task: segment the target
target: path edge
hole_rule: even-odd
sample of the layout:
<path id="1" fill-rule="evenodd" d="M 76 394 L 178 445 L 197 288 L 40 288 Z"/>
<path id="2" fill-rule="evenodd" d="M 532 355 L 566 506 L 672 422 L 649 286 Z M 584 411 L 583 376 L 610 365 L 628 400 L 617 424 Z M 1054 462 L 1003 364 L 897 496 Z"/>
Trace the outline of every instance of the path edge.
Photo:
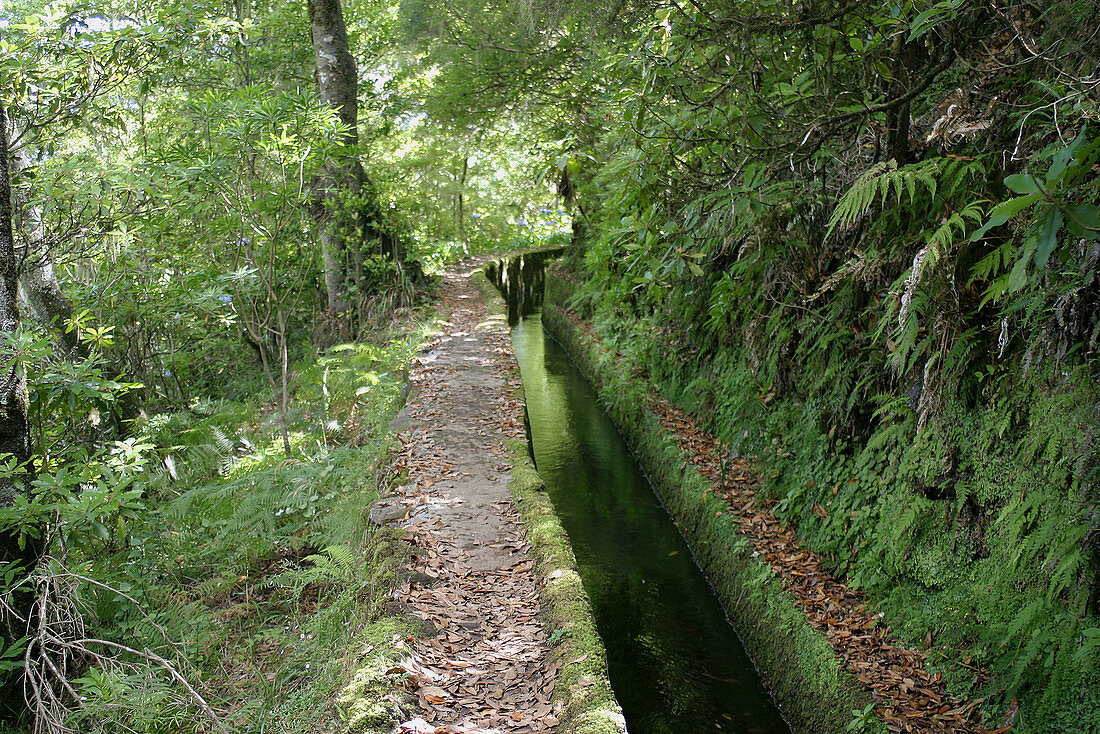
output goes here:
<path id="1" fill-rule="evenodd" d="M 608 676 L 605 648 L 597 632 L 590 600 L 583 587 L 576 564 L 575 554 L 531 458 L 527 441 L 515 438 L 504 438 L 512 469 L 509 488 L 522 519 L 535 562 L 534 572 L 539 580 L 543 619 L 550 633 L 552 656 L 562 664 L 554 685 L 553 702 L 562 704 L 557 732 L 573 734 L 626 734 L 625 719 L 612 690 Z M 486 275 L 486 267 L 517 253 L 508 253 L 477 268 L 470 276 L 491 316 L 506 318 L 507 310 L 503 299 Z M 507 388 L 522 393 L 522 385 L 514 355 L 511 351 L 512 368 Z"/>
<path id="2" fill-rule="evenodd" d="M 847 734 L 851 732 L 886 732 L 877 716 L 866 716 L 873 698 L 844 670 L 824 635 L 810 625 L 769 565 L 753 557 L 750 543 L 724 514 L 728 508 L 708 491 L 710 485 L 648 408 L 645 397 L 656 391 L 653 385 L 617 366 L 610 352 L 592 335 L 584 333 L 570 315 L 567 304 L 577 285 L 547 269 L 542 322 L 551 335 L 564 347 L 592 385 L 650 479 L 726 609 L 738 633 L 793 730 L 805 734 Z"/>

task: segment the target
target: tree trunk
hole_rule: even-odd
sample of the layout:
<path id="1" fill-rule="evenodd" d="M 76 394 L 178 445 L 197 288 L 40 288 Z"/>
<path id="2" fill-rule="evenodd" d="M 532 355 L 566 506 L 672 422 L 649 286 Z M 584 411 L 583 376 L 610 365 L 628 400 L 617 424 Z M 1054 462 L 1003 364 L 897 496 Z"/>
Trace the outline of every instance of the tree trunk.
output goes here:
<path id="1" fill-rule="evenodd" d="M 909 163 L 910 103 L 905 102 L 888 109 L 886 119 L 887 157 L 893 159 L 899 167 Z M 894 59 L 889 97 L 894 100 L 902 97 L 909 92 L 911 81 L 911 71 L 915 62 L 915 44 L 906 42 L 899 36 L 894 41 L 893 47 Z"/>
<path id="2" fill-rule="evenodd" d="M 342 191 L 358 194 L 363 180 L 363 170 L 353 150 L 358 143 L 357 126 L 357 67 L 349 49 L 346 29 L 339 0 L 309 0 L 309 11 L 318 89 L 322 102 L 334 108 L 347 129 L 342 140 L 344 150 L 326 169 L 318 187 L 321 200 L 317 218 L 320 231 L 328 307 L 331 312 L 347 311 L 347 279 L 345 249 L 342 230 L 347 231 L 352 219 L 340 205 L 339 196 Z"/>
<path id="3" fill-rule="evenodd" d="M 7 111 L 0 103 L 0 337 L 14 333 L 19 326 L 17 269 L 12 222 L 12 198 Z M 14 459 L 17 465 L 30 472 L 31 444 L 26 383 L 14 357 L 5 346 L 0 348 L 0 393 L 0 460 Z M 17 569 L 16 579 L 23 578 L 39 560 L 42 550 L 41 541 L 10 528 L 0 526 L 0 567 Z M 34 604 L 30 588 L 25 584 L 11 594 L 11 607 L 0 615 L 0 634 L 8 644 L 26 634 Z M 0 677 L 0 718 L 11 720 L 21 717 L 26 711 L 22 671 L 13 671 Z M 3 478 L 0 482 L 0 506 L 11 506 L 21 490 L 11 479 Z M 30 476 L 24 475 L 23 482 L 29 482 Z"/>
<path id="4" fill-rule="evenodd" d="M 457 197 L 457 216 L 458 230 L 464 253 L 469 255 L 468 248 L 468 239 L 465 224 L 465 209 L 464 192 L 469 170 L 469 156 L 463 156 L 462 163 L 462 169 L 459 181 Z"/>
<path id="5" fill-rule="evenodd" d="M 23 266 L 18 275 L 19 288 L 24 303 L 38 320 L 42 322 L 53 335 L 65 357 L 72 361 L 87 361 L 93 354 L 76 329 L 67 329 L 74 310 L 71 302 L 62 290 L 46 243 L 46 234 L 39 208 L 32 205 L 15 191 L 12 202 L 13 214 L 17 206 L 22 218 L 22 252 L 16 260 Z M 130 390 L 113 403 L 110 422 L 119 437 L 128 437 L 132 429 L 130 425 L 140 414 L 143 389 Z M 25 150 L 12 153 L 17 173 L 29 168 L 30 162 Z M 118 364 L 104 362 L 104 370 L 113 380 L 127 381 Z"/>
<path id="6" fill-rule="evenodd" d="M 69 359 L 74 360 L 86 360 L 90 355 L 87 345 L 80 340 L 77 330 L 67 330 L 67 325 L 73 314 L 72 305 L 63 293 L 48 254 L 40 253 L 33 256 L 35 263 L 23 273 L 20 283 L 28 304 L 36 316 L 51 329 Z"/>
<path id="7" fill-rule="evenodd" d="M 44 245 L 45 233 L 39 208 L 22 199 L 11 203 L 18 206 L 22 216 L 25 251 L 23 263 L 28 264 L 19 276 L 19 283 L 26 302 L 37 317 L 51 329 L 69 359 L 87 359 L 90 354 L 86 344 L 82 342 L 76 330 L 66 331 L 66 323 L 72 318 L 73 310 L 71 303 L 64 294 L 58 281 L 50 255 Z M 31 165 L 24 151 L 15 154 L 17 171 L 25 170 Z"/>

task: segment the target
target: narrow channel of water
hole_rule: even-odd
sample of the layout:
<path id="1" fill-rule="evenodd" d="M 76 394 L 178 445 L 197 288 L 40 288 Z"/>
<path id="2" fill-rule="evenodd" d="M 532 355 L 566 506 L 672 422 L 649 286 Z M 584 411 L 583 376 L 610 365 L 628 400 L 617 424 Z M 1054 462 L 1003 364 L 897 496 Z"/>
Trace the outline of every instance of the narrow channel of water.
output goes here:
<path id="1" fill-rule="evenodd" d="M 580 574 L 594 608 L 598 630 L 607 650 L 611 684 L 624 710 L 630 734 L 688 734 L 719 731 L 749 734 L 777 734 L 789 731 L 691 553 L 590 386 L 562 348 L 542 330 L 539 294 L 530 288 L 516 288 L 521 306 L 513 309 L 513 345 L 521 368 L 535 462 L 575 550 Z M 541 287 L 541 267 L 537 267 L 537 281 Z"/>

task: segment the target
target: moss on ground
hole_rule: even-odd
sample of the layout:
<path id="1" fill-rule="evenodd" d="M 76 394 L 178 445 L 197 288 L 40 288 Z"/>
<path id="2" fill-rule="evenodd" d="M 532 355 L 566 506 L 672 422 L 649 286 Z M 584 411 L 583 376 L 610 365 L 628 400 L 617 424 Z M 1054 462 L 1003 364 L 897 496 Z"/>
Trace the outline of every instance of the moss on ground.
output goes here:
<path id="1" fill-rule="evenodd" d="M 394 615 L 368 624 L 356 637 L 349 654 L 347 682 L 338 695 L 336 705 L 344 724 L 343 731 L 347 734 L 381 734 L 392 729 L 403 701 L 398 688 L 399 678 L 387 672 L 395 663 L 399 653 L 393 640 L 403 638 L 414 633 L 414 626 L 407 620 Z"/>

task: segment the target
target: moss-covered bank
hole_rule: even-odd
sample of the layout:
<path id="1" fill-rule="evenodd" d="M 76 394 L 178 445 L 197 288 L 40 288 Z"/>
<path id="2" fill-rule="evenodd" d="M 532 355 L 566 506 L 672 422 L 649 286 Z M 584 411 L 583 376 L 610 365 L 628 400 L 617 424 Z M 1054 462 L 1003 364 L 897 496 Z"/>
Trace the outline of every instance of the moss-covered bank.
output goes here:
<path id="1" fill-rule="evenodd" d="M 625 732 L 625 723 L 620 707 L 613 694 L 607 672 L 606 652 L 596 629 L 590 602 L 580 579 L 573 550 L 531 459 L 527 445 L 521 441 L 509 438 L 506 442 L 512 465 L 512 478 L 509 487 L 523 519 L 536 563 L 535 570 L 542 584 L 541 599 L 544 622 L 553 642 L 553 654 L 561 666 L 554 690 L 554 702 L 562 705 L 558 731 L 573 734 L 620 734 Z M 487 277 L 483 268 L 471 275 L 491 313 L 499 317 L 507 311 L 504 301 Z M 518 366 L 512 380 L 512 389 L 520 390 Z M 499 266 L 499 261 L 493 261 L 487 267 Z M 542 260 L 545 250 L 535 258 Z"/>
<path id="2" fill-rule="evenodd" d="M 881 731 L 881 723 L 867 718 L 849 730 L 855 712 L 864 710 L 871 700 L 843 671 L 825 638 L 807 623 L 768 566 L 754 559 L 746 540 L 736 532 L 734 523 L 724 514 L 721 502 L 706 492 L 708 482 L 692 467 L 646 406 L 650 387 L 593 338 L 582 332 L 561 307 L 574 289 L 569 282 L 548 273 L 542 323 L 568 351 L 605 402 L 610 413 L 638 457 L 721 598 L 739 632 L 793 727 L 802 732 Z"/>
<path id="3" fill-rule="evenodd" d="M 624 720 L 609 683 L 605 649 L 597 633 L 590 603 L 577 570 L 575 556 L 542 482 L 531 461 L 525 443 L 510 439 L 508 446 L 513 465 L 510 488 L 523 518 L 536 561 L 536 571 L 543 584 L 541 596 L 544 617 L 552 638 L 558 638 L 554 653 L 562 665 L 555 687 L 554 700 L 563 704 L 559 731 L 580 734 L 615 734 L 625 731 Z"/>
<path id="4" fill-rule="evenodd" d="M 577 283 L 547 276 L 549 297 L 579 311 L 626 370 L 642 371 L 671 402 L 693 413 L 707 430 L 739 453 L 756 457 L 765 496 L 776 501 L 775 512 L 834 572 L 869 600 L 897 636 L 925 652 L 929 669 L 942 674 L 951 695 L 980 700 L 985 723 L 993 729 L 1011 724 L 1020 733 L 1100 732 L 1100 516 L 1097 499 L 1100 392 L 1094 361 L 1070 350 L 1062 361 L 1007 357 L 955 380 L 938 393 L 936 408 L 921 426 L 921 384 L 909 381 L 885 391 L 870 387 L 880 375 L 873 364 L 850 365 L 854 352 L 824 365 L 808 350 L 783 345 L 778 335 L 801 311 L 793 308 L 759 321 L 776 335 L 736 326 L 717 344 L 668 313 L 639 313 L 619 304 L 596 277 Z M 852 380 L 836 371 L 837 365 L 860 372 L 865 392 L 850 392 Z M 781 362 L 782 380 L 771 367 Z"/>

